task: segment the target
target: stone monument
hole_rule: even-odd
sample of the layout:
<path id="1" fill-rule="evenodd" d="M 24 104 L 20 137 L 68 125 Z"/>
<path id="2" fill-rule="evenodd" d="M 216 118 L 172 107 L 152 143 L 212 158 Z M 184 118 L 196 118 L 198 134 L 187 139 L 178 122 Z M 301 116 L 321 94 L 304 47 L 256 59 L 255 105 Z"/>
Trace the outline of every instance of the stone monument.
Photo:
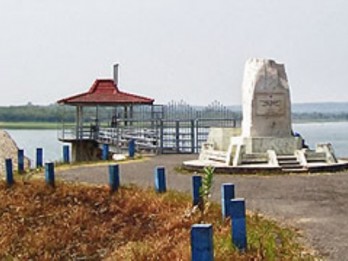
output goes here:
<path id="1" fill-rule="evenodd" d="M 253 58 L 248 60 L 245 67 L 244 78 L 242 86 L 243 96 L 242 104 L 243 106 L 243 124 L 242 128 L 244 137 L 278 137 L 282 138 L 291 136 L 291 111 L 289 87 L 285 70 L 284 65 L 275 62 L 271 60 L 257 59 Z"/>
<path id="2" fill-rule="evenodd" d="M 278 154 L 293 154 L 294 150 L 302 148 L 302 141 L 300 137 L 294 137 L 291 125 L 291 107 L 289 87 L 285 69 L 283 64 L 279 64 L 272 60 L 260 59 L 253 58 L 246 62 L 244 77 L 242 88 L 243 94 L 243 110 L 242 133 L 243 143 L 245 146 L 246 153 L 264 153 L 269 150 L 273 150 Z"/>
<path id="3" fill-rule="evenodd" d="M 207 142 L 203 144 L 198 161 L 184 162 L 184 166 L 198 167 L 204 165 L 225 168 L 231 166 L 231 171 L 245 169 L 268 169 L 288 171 L 301 171 L 330 169 L 337 169 L 348 166 L 346 162 L 340 163 L 335 156 L 331 143 L 317 144 L 316 150 L 312 150 L 305 146 L 303 138 L 299 135 L 293 133 L 291 119 L 291 101 L 288 81 L 284 65 L 268 59 L 251 58 L 246 62 L 242 90 L 242 107 L 243 117 L 240 135 L 236 136 L 237 131 L 224 128 L 211 128 Z M 228 135 L 230 138 L 228 143 Z"/>

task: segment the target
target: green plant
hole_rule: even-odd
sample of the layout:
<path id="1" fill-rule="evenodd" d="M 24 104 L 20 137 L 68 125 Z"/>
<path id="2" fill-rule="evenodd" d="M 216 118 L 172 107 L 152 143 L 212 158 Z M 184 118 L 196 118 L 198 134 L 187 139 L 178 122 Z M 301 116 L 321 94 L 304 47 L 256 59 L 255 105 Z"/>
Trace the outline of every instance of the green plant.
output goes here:
<path id="1" fill-rule="evenodd" d="M 198 206 L 201 213 L 201 222 L 204 222 L 205 215 L 208 211 L 210 204 L 209 199 L 211 196 L 211 190 L 213 185 L 214 167 L 210 166 L 208 166 L 203 169 L 204 173 L 202 179 L 202 185 L 200 189 L 200 193 L 201 201 L 199 205 Z"/>

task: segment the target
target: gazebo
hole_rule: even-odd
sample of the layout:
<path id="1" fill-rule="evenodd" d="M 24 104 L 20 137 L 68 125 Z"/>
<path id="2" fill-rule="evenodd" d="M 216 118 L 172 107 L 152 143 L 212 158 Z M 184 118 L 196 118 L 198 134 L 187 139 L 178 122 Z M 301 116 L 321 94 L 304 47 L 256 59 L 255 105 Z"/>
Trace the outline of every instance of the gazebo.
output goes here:
<path id="1" fill-rule="evenodd" d="M 72 145 L 72 155 L 73 161 L 78 161 L 93 160 L 99 158 L 100 150 L 99 146 L 101 142 L 100 131 L 100 127 L 108 127 L 111 129 L 120 125 L 126 126 L 132 124 L 134 108 L 142 106 L 149 106 L 151 115 L 153 118 L 153 107 L 154 99 L 120 91 L 118 87 L 118 63 L 114 67 L 114 79 L 97 79 L 87 92 L 71 96 L 57 101 L 58 104 L 72 106 L 76 107 L 76 122 L 74 127 L 67 129 L 63 128 L 62 134 L 58 139 L 64 142 L 70 142 Z M 101 123 L 99 109 L 109 107 L 108 113 L 112 115 L 106 122 Z M 94 111 L 95 115 L 92 122 L 90 118 L 86 125 L 86 120 L 85 109 L 89 112 Z M 106 142 L 113 143 L 108 137 L 104 137 Z"/>

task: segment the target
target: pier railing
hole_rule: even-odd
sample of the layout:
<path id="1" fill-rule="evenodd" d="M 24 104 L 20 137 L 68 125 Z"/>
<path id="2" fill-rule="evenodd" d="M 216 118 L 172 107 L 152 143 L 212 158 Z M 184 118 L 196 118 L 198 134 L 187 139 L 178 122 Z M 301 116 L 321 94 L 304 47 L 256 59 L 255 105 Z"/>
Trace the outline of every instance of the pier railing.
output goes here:
<path id="1" fill-rule="evenodd" d="M 131 139 L 135 140 L 136 148 L 137 151 L 147 151 L 160 154 L 177 153 L 199 153 L 203 142 L 206 141 L 211 127 L 238 127 L 240 123 L 238 120 L 229 118 L 209 119 L 200 118 L 189 120 L 169 119 L 163 120 L 161 119 L 144 121 L 134 120 L 127 120 L 127 125 L 120 121 L 116 126 L 90 125 L 77 126 L 72 124 L 70 125 L 64 125 L 59 135 L 59 140 L 67 142 L 72 142 L 76 140 L 89 140 L 97 142 L 99 144 L 110 144 L 116 151 L 120 153 L 128 149 L 128 143 Z"/>

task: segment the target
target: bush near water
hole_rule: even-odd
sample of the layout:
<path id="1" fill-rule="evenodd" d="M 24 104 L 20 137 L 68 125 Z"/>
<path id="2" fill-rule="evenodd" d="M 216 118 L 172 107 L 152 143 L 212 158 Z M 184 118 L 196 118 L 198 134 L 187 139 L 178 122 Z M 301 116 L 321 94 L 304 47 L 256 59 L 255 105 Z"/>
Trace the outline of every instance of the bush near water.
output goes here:
<path id="1" fill-rule="evenodd" d="M 191 198 L 187 195 L 174 192 L 170 192 L 163 194 L 157 194 L 151 190 L 143 190 L 133 186 L 120 188 L 118 192 L 111 194 L 107 186 L 90 186 L 78 184 L 58 183 L 55 189 L 47 186 L 40 180 L 21 181 L 17 178 L 15 185 L 8 188 L 4 181 L 0 181 L 0 260 L 68 260 L 72 259 L 105 260 L 190 260 L 190 229 L 192 224 L 197 223 L 201 215 L 192 212 Z M 220 206 L 213 204 L 205 218 L 205 222 L 213 224 L 215 260 L 271 260 L 277 259 L 298 260 L 304 258 L 303 249 L 296 241 L 296 233 L 288 229 L 281 228 L 272 222 L 265 220 L 257 215 L 248 215 L 247 220 L 249 247 L 248 253 L 241 254 L 232 246 L 230 232 L 230 220 L 222 221 Z M 311 256 L 306 255 L 306 260 L 312 260 Z"/>

